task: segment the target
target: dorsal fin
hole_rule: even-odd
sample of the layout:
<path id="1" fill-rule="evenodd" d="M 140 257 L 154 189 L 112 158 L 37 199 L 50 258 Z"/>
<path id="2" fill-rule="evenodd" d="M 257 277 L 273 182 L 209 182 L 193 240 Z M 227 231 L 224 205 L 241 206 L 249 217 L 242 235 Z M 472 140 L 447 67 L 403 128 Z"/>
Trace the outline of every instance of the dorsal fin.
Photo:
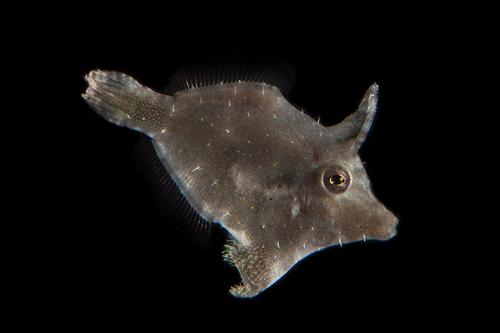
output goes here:
<path id="1" fill-rule="evenodd" d="M 137 169 L 148 185 L 151 189 L 163 215 L 169 220 L 173 222 L 173 226 L 180 236 L 202 248 L 206 248 L 210 245 L 211 223 L 203 219 L 193 208 L 181 192 L 177 185 L 167 171 L 157 154 L 151 139 L 142 134 L 134 150 L 134 158 Z"/>
<path id="2" fill-rule="evenodd" d="M 295 72 L 292 65 L 284 61 L 280 60 L 281 61 L 251 62 L 212 63 L 186 65 L 178 69 L 176 73 L 171 78 L 168 86 L 165 90 L 165 93 L 172 95 L 179 92 L 205 86 L 210 86 L 222 83 L 248 82 L 263 83 L 277 87 L 285 97 L 287 96 L 295 82 Z"/>

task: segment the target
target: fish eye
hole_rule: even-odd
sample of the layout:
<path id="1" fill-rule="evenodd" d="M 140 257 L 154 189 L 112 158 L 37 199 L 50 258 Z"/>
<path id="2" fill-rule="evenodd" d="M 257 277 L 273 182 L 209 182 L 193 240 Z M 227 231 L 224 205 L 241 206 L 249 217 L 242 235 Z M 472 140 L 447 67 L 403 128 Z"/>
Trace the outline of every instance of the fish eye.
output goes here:
<path id="1" fill-rule="evenodd" d="M 340 168 L 336 167 L 326 171 L 323 176 L 323 184 L 326 189 L 330 192 L 335 193 L 340 193 L 345 191 L 348 187 L 350 183 L 350 178 L 347 172 Z"/>
<path id="2" fill-rule="evenodd" d="M 335 175 L 329 177 L 329 179 L 328 179 L 330 184 L 338 186 L 342 186 L 345 182 L 345 177 L 339 174 L 335 174 Z"/>

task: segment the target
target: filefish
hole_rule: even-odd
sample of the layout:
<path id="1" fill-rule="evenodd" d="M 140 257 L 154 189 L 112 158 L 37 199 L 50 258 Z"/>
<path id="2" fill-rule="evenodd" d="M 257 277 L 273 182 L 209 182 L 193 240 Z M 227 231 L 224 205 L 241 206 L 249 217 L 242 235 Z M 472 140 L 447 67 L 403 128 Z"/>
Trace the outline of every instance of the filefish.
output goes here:
<path id="1" fill-rule="evenodd" d="M 395 236 L 398 218 L 373 195 L 370 182 L 358 152 L 368 133 L 375 115 L 379 89 L 376 83 L 369 87 L 356 111 L 334 126 L 325 126 L 287 101 L 288 81 L 266 71 L 179 71 L 170 81 L 168 93 L 154 91 L 128 75 L 114 71 L 92 70 L 85 77 L 89 87 L 82 96 L 94 111 L 109 122 L 141 132 L 149 138 L 160 167 L 168 177 L 163 176 L 157 181 L 166 192 L 177 191 L 185 204 L 172 205 L 187 208 L 196 226 L 192 228 L 199 233 L 208 230 L 207 225 L 217 224 L 227 231 L 229 237 L 223 253 L 224 259 L 239 270 L 242 282 L 231 287 L 230 294 L 239 297 L 254 297 L 272 285 L 304 258 L 322 249 L 358 241 L 387 240 Z"/>

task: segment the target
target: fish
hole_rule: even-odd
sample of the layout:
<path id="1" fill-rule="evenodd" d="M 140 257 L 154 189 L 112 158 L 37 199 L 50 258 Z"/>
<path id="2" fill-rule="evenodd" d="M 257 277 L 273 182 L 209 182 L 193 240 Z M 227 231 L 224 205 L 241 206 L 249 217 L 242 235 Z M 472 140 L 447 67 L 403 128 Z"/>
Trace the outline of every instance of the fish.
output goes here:
<path id="1" fill-rule="evenodd" d="M 167 194 L 162 204 L 169 203 L 168 193 L 176 192 L 184 201 L 184 215 L 194 216 L 194 230 L 202 232 L 212 225 L 217 225 L 227 232 L 228 238 L 222 255 L 225 261 L 239 271 L 241 281 L 229 289 L 231 295 L 244 298 L 257 296 L 270 287 L 305 257 L 324 249 L 353 242 L 390 239 L 396 235 L 399 218 L 375 197 L 359 151 L 369 132 L 376 112 L 379 90 L 377 83 L 372 84 L 362 98 L 358 108 L 343 120 L 335 125 L 325 126 L 288 101 L 289 82 L 278 75 L 274 75 L 267 70 L 241 71 L 226 69 L 212 71 L 180 71 L 170 79 L 169 90 L 157 91 L 143 85 L 127 74 L 105 70 L 92 70 L 85 77 L 88 87 L 82 96 L 96 113 L 111 123 L 140 132 L 148 138 L 159 167 L 171 182 L 157 181 Z"/>

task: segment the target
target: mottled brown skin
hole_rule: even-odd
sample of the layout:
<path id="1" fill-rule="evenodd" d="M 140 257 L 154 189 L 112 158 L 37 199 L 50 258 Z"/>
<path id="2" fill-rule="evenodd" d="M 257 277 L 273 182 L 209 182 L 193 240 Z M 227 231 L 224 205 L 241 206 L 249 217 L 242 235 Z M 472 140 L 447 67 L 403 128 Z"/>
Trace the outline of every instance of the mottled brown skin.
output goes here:
<path id="1" fill-rule="evenodd" d="M 375 110 L 378 86 L 373 85 L 366 94 L 358 110 L 339 124 L 326 128 L 288 103 L 277 88 L 260 83 L 238 82 L 194 88 L 171 96 L 163 95 L 150 90 L 124 74 L 104 71 L 92 71 L 87 77 L 89 86 L 84 97 L 96 112 L 111 122 L 143 132 L 153 138 L 156 149 L 164 165 L 192 206 L 207 221 L 218 223 L 228 231 L 232 237 L 223 256 L 238 268 L 243 282 L 231 289 L 233 295 L 244 297 L 254 296 L 270 286 L 306 255 L 330 246 L 368 239 L 386 240 L 394 236 L 397 219 L 372 194 L 369 180 L 357 153 L 369 130 Z M 324 173 L 333 168 L 344 170 L 349 178 L 349 186 L 341 191 L 332 191 L 324 186 Z"/>

